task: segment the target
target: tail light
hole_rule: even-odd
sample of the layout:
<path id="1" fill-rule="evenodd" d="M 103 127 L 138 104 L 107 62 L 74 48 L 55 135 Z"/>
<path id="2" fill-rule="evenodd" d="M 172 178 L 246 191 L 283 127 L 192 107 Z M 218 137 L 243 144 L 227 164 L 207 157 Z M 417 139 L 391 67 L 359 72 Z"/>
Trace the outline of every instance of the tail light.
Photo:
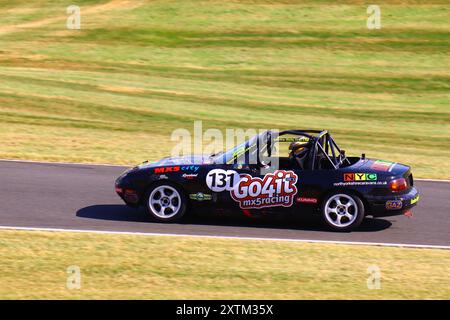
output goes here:
<path id="1" fill-rule="evenodd" d="M 394 192 L 398 192 L 406 190 L 408 187 L 408 185 L 406 179 L 402 178 L 398 179 L 397 179 L 390 182 L 389 185 L 390 190 Z"/>

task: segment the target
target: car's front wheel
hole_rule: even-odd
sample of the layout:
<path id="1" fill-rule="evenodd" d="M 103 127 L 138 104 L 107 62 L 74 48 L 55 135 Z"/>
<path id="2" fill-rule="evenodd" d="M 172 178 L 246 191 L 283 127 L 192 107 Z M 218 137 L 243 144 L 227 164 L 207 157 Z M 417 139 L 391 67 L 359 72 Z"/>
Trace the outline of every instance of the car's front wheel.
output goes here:
<path id="1" fill-rule="evenodd" d="M 351 231 L 355 229 L 360 225 L 364 218 L 364 206 L 361 200 L 358 196 L 345 192 L 337 192 L 329 195 L 322 203 L 322 215 L 325 222 L 330 228 L 336 231 Z"/>
<path id="2" fill-rule="evenodd" d="M 166 183 L 162 184 L 159 184 L 151 188 L 147 193 L 147 197 L 146 206 L 149 213 L 155 219 L 160 221 L 171 222 L 179 220 L 185 214 L 187 202 L 186 197 L 183 191 L 175 185 Z"/>

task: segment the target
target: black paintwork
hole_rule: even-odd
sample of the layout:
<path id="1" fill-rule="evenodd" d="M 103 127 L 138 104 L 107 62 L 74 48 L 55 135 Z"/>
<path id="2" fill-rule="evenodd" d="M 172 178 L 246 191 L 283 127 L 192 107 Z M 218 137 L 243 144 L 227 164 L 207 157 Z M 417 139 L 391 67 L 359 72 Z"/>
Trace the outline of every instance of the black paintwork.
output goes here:
<path id="1" fill-rule="evenodd" d="M 309 168 L 300 169 L 287 159 L 281 159 L 280 169 L 292 171 L 299 177 L 296 186 L 298 190 L 291 207 L 275 207 L 246 210 L 241 209 L 238 202 L 233 200 L 229 191 L 215 193 L 207 187 L 206 180 L 207 174 L 214 169 L 233 170 L 240 174 L 248 174 L 254 177 L 265 177 L 260 174 L 262 164 L 239 164 L 235 161 L 229 164 L 218 163 L 219 156 L 213 157 L 197 156 L 177 158 L 166 158 L 154 163 L 144 163 L 123 173 L 116 181 L 116 189 L 123 200 L 129 205 L 134 206 L 145 205 L 145 194 L 154 184 L 165 182 L 176 184 L 186 193 L 190 207 L 196 211 L 212 213 L 241 214 L 252 215 L 277 214 L 281 216 L 285 214 L 294 215 L 319 212 L 321 204 L 328 193 L 335 191 L 342 191 L 351 192 L 359 196 L 363 201 L 365 207 L 366 215 L 377 216 L 389 216 L 401 214 L 410 209 L 417 203 L 410 203 L 418 197 L 418 191 L 414 188 L 412 174 L 409 166 L 396 163 L 388 169 L 381 170 L 373 167 L 377 159 L 367 159 L 358 157 L 340 158 L 336 155 L 330 159 L 330 164 L 318 167 L 318 162 L 309 161 Z M 353 185 L 344 181 L 344 176 L 352 173 L 377 174 L 376 184 L 360 185 Z M 296 130 L 283 132 L 278 135 L 287 134 L 296 134 L 310 138 L 313 142 L 318 143 L 325 135 L 329 135 L 326 131 L 304 131 Z M 389 182 L 399 178 L 406 178 L 409 187 L 405 191 L 396 193 L 391 191 L 388 186 Z M 386 210 L 386 201 L 402 201 L 402 208 L 397 210 Z M 189 199 L 190 195 L 197 194 L 211 195 L 211 200 Z M 316 199 L 318 203 L 302 203 L 295 201 L 300 198 Z M 316 157 L 320 150 L 316 147 L 311 150 L 311 157 Z M 329 136 L 330 142 L 335 144 L 334 140 Z M 338 164 L 338 168 L 334 168 L 333 162 Z M 341 152 L 336 146 L 336 152 Z"/>

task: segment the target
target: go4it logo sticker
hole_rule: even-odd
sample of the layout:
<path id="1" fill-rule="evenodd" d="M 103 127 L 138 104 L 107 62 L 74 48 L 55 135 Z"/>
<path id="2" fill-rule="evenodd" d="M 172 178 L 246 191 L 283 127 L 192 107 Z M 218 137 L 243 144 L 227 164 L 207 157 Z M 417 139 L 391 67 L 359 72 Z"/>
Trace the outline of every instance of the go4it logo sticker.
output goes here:
<path id="1" fill-rule="evenodd" d="M 290 171 L 279 170 L 274 173 L 266 174 L 263 179 L 257 177 L 253 177 L 249 175 L 243 175 L 231 191 L 231 196 L 235 201 L 239 203 L 241 209 L 257 209 L 267 207 L 274 207 L 279 206 L 288 207 L 292 206 L 294 197 L 297 193 L 297 189 L 296 185 L 298 177 L 294 172 Z"/>

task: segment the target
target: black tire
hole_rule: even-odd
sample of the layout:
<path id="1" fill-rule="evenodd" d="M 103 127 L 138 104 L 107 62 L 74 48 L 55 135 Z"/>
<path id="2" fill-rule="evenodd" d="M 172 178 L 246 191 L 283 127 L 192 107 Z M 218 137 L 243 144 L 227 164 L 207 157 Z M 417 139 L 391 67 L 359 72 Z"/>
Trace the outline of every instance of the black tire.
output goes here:
<path id="1" fill-rule="evenodd" d="M 160 182 L 150 187 L 146 194 L 144 206 L 151 217 L 162 222 L 175 222 L 180 220 L 185 215 L 187 207 L 187 197 L 181 188 L 176 185 L 166 181 Z M 150 202 L 151 198 L 156 201 Z"/>
<path id="2" fill-rule="evenodd" d="M 322 217 L 325 223 L 331 230 L 343 232 L 348 232 L 357 229 L 364 219 L 365 215 L 365 211 L 364 204 L 358 196 L 347 191 L 338 191 L 329 194 L 322 202 L 321 209 Z"/>

